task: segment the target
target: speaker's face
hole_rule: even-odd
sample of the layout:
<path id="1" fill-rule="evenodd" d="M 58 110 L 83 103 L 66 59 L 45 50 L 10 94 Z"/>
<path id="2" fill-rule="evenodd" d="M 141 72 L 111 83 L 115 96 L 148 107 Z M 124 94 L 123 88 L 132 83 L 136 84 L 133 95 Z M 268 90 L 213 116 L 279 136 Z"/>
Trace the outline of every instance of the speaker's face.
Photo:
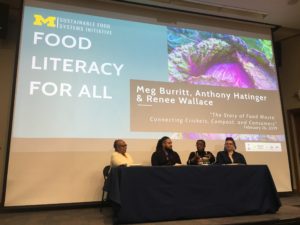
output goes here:
<path id="1" fill-rule="evenodd" d="M 197 141 L 196 143 L 196 147 L 198 151 L 201 151 L 205 149 L 205 143 L 202 141 Z"/>
<path id="2" fill-rule="evenodd" d="M 167 150 L 172 150 L 172 140 L 170 139 L 166 139 L 163 143 L 163 148 Z"/>
<path id="3" fill-rule="evenodd" d="M 235 148 L 234 144 L 232 140 L 227 140 L 225 143 L 225 149 L 228 151 L 234 151 L 235 149 Z"/>
<path id="4" fill-rule="evenodd" d="M 117 149 L 117 151 L 122 154 L 125 154 L 127 149 L 127 145 L 125 141 L 121 140 L 120 140 L 116 143 L 117 147 L 116 145 Z"/>

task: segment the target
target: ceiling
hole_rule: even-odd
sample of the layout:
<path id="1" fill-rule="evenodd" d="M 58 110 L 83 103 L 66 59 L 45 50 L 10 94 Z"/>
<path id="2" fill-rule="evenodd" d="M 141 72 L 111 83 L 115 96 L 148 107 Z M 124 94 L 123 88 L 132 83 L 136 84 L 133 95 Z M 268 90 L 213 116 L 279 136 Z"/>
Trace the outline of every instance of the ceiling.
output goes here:
<path id="1" fill-rule="evenodd" d="M 283 27 L 295 29 L 300 29 L 300 0 L 142 0 L 129 0 L 126 2 L 131 2 L 147 4 L 171 8 L 180 9 L 202 13 L 246 20 L 253 21 L 270 24 L 279 25 Z"/>
<path id="2" fill-rule="evenodd" d="M 277 33 L 277 39 L 282 39 L 300 34 L 300 0 L 129 0 L 123 1 L 103 0 L 107 2 L 124 2 L 144 4 L 155 6 L 164 7 L 188 11 L 232 18 L 269 24 L 278 25 L 282 27 Z M 11 5 L 11 11 L 20 11 L 22 4 L 22 0 L 0 0 L 0 1 Z M 100 2 L 99 0 L 94 0 Z"/>
<path id="3" fill-rule="evenodd" d="M 261 12 L 267 15 L 263 18 L 257 18 L 255 19 L 249 18 L 249 20 L 260 21 L 258 22 L 269 23 L 279 25 L 283 27 L 296 29 L 300 29 L 300 0 L 238 0 L 240 1 L 234 0 L 208 0 L 204 2 L 218 4 L 231 7 L 239 8 L 248 11 Z M 245 16 L 244 19 L 248 19 Z"/>
<path id="4" fill-rule="evenodd" d="M 219 16 L 241 20 L 257 22 L 259 23 L 276 25 L 280 27 L 274 34 L 274 40 L 279 41 L 300 35 L 300 0 L 124 0 L 119 2 L 124 2 L 144 4 L 161 7 L 180 10 Z"/>

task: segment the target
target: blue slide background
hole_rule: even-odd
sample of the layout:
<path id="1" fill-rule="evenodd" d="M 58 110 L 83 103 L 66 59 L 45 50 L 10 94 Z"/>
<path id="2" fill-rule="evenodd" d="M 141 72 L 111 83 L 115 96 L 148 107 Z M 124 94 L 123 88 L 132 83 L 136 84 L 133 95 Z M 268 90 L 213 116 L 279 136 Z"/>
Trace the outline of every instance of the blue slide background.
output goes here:
<path id="1" fill-rule="evenodd" d="M 75 137 L 84 138 L 92 138 L 133 137 L 137 138 L 150 137 L 159 137 L 162 133 L 129 132 L 130 116 L 130 90 L 129 79 L 168 81 L 167 27 L 155 25 L 112 19 L 67 12 L 29 7 L 25 7 L 20 48 L 16 96 L 13 126 L 13 137 L 40 138 L 58 137 L 63 138 Z M 106 62 L 125 65 L 119 77 L 114 74 L 110 76 L 99 75 L 95 73 L 88 74 L 57 71 L 50 69 L 46 71 L 31 69 L 31 61 L 34 54 L 41 61 L 43 57 L 55 57 L 84 60 L 88 63 L 94 61 L 99 65 Z M 90 86 L 97 85 L 101 91 L 102 86 L 107 86 L 108 94 L 114 98 L 110 100 L 79 98 L 74 93 L 73 97 L 47 96 L 40 93 L 29 96 L 29 81 L 35 81 L 63 83 L 69 83 L 77 93 L 83 84 Z M 112 35 L 74 31 L 33 25 L 34 14 L 40 14 L 45 18 L 52 16 L 92 22 L 109 24 Z M 49 33 L 54 33 L 60 36 L 69 35 L 76 37 L 86 37 L 91 40 L 92 46 L 89 50 L 69 49 L 62 46 L 52 47 L 47 45 L 42 41 L 38 42 L 38 46 L 33 44 L 33 36 L 35 31 Z"/>

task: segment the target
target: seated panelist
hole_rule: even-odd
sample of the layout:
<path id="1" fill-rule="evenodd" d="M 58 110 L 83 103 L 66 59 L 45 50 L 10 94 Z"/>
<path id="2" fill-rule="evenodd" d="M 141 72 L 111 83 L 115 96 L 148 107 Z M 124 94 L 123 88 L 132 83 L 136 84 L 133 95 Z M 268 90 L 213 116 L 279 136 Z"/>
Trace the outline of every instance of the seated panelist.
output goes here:
<path id="1" fill-rule="evenodd" d="M 116 141 L 115 139 L 113 146 L 115 150 L 116 151 L 112 153 L 111 158 L 111 167 L 126 166 L 133 164 L 133 160 L 131 156 L 126 152 L 127 150 L 127 145 L 125 141 L 121 139 L 117 139 Z"/>
<path id="2" fill-rule="evenodd" d="M 174 151 L 172 147 L 172 141 L 169 137 L 165 136 L 158 140 L 156 148 L 156 151 L 152 154 L 151 161 L 152 166 L 157 166 L 172 165 L 181 164 L 181 160 L 177 152 Z"/>
<path id="3" fill-rule="evenodd" d="M 243 155 L 240 153 L 236 152 L 236 144 L 233 138 L 231 137 L 227 137 L 225 141 L 224 149 L 223 151 L 219 151 L 216 158 L 216 163 L 219 164 L 247 164 L 245 159 Z"/>
<path id="4" fill-rule="evenodd" d="M 208 164 L 212 164 L 215 162 L 215 158 L 213 154 L 211 152 L 207 151 L 205 151 L 206 144 L 204 140 L 197 140 L 196 145 L 197 150 L 195 152 L 191 152 L 188 159 L 187 164 L 190 165 L 195 165 Z"/>

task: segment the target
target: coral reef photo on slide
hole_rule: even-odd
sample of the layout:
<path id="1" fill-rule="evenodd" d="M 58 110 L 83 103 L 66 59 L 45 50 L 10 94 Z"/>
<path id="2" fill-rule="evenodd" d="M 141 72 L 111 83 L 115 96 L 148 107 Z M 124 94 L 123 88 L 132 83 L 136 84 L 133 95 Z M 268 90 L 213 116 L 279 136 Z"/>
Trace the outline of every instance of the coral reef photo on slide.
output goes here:
<path id="1" fill-rule="evenodd" d="M 202 85 L 243 88 L 249 88 L 265 90 L 278 90 L 278 85 L 274 58 L 271 40 L 267 40 L 223 34 L 172 27 L 168 27 L 168 60 L 169 82 L 183 82 L 196 85 Z"/>

